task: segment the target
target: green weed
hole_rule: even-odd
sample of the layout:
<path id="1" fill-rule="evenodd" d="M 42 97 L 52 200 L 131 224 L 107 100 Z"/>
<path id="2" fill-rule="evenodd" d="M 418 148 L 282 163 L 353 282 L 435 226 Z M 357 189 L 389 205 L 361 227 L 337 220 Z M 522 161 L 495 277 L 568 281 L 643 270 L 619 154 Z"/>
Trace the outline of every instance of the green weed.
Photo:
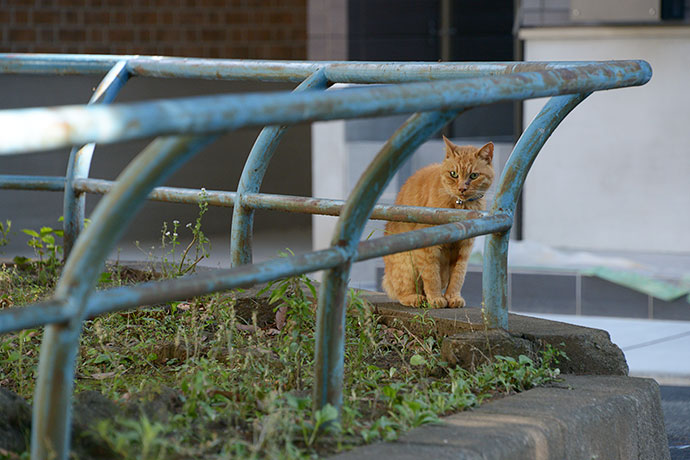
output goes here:
<path id="1" fill-rule="evenodd" d="M 165 221 L 161 231 L 161 243 L 160 248 L 163 253 L 160 266 L 163 277 L 168 278 L 180 277 L 189 272 L 194 272 L 198 263 L 210 255 L 210 241 L 202 231 L 202 219 L 208 208 L 208 197 L 206 190 L 202 187 L 199 197 L 198 205 L 199 209 L 195 222 L 186 224 L 185 228 L 189 229 L 192 239 L 183 250 L 179 251 L 181 243 L 179 239 L 180 224 L 179 220 L 173 220 L 171 228 Z"/>
<path id="2" fill-rule="evenodd" d="M 7 219 L 4 223 L 0 220 L 0 247 L 6 246 L 9 242 L 9 233 L 11 229 L 11 221 Z"/>

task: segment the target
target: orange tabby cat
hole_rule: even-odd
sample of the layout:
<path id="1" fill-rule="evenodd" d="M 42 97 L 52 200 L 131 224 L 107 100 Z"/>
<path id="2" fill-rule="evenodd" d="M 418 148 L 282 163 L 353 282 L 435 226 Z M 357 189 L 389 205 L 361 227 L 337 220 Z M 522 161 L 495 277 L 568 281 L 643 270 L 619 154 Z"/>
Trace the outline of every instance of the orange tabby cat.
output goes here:
<path id="1" fill-rule="evenodd" d="M 451 307 L 456 308 L 465 306 L 465 299 L 460 295 L 473 242 L 473 238 L 457 242 L 384 256 L 385 271 L 383 281 L 383 286 L 388 296 L 406 306 L 420 306 L 425 302 L 433 308 Z M 455 145 L 444 136 L 445 148 L 445 158 L 442 163 L 430 165 L 418 171 L 407 180 L 397 195 L 396 204 L 433 207 L 485 210 L 484 196 L 491 184 L 494 176 L 492 165 L 494 145 L 490 142 L 480 148 Z M 386 234 L 394 234 L 424 228 L 430 225 L 389 221 L 386 226 Z"/>

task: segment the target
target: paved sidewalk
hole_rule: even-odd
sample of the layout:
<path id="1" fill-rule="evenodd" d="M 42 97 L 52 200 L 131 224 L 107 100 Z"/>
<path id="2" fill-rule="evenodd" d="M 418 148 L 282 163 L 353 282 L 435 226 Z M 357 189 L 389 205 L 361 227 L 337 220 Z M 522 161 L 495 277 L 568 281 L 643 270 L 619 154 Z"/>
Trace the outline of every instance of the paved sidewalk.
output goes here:
<path id="1" fill-rule="evenodd" d="M 690 322 L 682 321 L 641 320 L 637 319 L 545 314 L 532 314 L 520 313 L 526 315 L 583 326 L 601 329 L 608 331 L 612 341 L 620 347 L 623 351 L 630 369 L 630 376 L 652 377 L 661 384 L 684 386 L 690 386 Z"/>

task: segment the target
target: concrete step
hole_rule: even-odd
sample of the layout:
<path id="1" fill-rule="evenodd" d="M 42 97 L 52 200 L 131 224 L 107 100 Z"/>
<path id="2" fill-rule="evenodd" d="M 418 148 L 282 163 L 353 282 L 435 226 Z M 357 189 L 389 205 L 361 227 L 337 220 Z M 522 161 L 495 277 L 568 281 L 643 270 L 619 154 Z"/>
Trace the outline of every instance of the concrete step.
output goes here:
<path id="1" fill-rule="evenodd" d="M 600 459 L 615 460 L 666 460 L 670 458 L 661 410 L 658 385 L 653 380 L 618 376 L 583 376 L 567 375 L 561 384 L 535 389 L 484 404 L 475 410 L 458 413 L 444 418 L 439 424 L 422 426 L 405 434 L 394 442 L 373 444 L 331 457 L 335 460 L 425 459 L 494 460 L 580 460 Z"/>

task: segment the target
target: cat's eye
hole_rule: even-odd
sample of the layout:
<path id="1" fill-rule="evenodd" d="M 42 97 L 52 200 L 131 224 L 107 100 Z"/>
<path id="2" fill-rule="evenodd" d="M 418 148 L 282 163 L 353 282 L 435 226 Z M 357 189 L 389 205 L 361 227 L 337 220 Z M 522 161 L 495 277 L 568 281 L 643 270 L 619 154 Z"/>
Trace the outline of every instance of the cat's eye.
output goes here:
<path id="1" fill-rule="evenodd" d="M 469 177 L 472 180 L 476 179 L 479 175 L 478 173 L 474 172 L 470 174 Z"/>
<path id="2" fill-rule="evenodd" d="M 453 178 L 457 178 L 458 176 L 457 172 L 455 171 L 450 171 L 450 176 Z"/>

